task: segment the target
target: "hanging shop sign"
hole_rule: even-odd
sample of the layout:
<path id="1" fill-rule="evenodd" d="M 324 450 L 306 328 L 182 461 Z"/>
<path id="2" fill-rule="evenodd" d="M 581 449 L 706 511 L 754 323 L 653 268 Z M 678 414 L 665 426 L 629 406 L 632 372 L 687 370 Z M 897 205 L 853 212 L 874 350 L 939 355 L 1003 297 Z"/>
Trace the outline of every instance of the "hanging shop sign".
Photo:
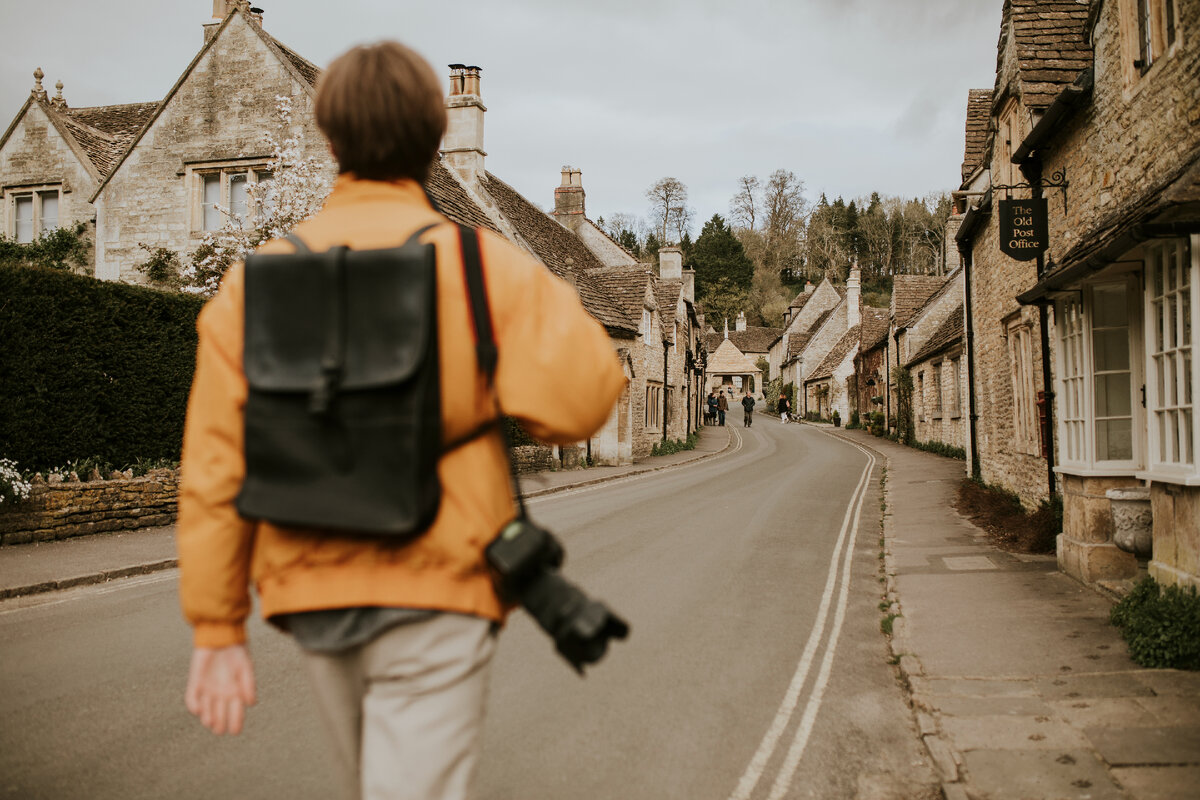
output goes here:
<path id="1" fill-rule="evenodd" d="M 998 201 L 998 210 L 1000 230 L 1000 250 L 1013 259 L 1023 261 L 1032 260 L 1045 251 L 1048 246 L 1047 203 L 1045 197 L 1036 199 L 1014 200 L 1008 199 Z"/>

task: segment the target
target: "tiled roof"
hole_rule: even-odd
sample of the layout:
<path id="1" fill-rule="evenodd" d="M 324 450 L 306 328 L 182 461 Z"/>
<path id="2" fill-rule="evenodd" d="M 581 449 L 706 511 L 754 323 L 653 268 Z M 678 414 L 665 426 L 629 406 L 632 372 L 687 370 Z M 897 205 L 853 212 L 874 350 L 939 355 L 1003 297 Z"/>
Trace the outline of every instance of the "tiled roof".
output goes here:
<path id="1" fill-rule="evenodd" d="M 792 334 L 788 340 L 788 350 L 785 363 L 799 357 L 813 336 L 824 324 L 833 313 L 836 307 L 828 309 L 819 316 L 807 330 Z"/>
<path id="2" fill-rule="evenodd" d="M 1009 0 L 1005 8 L 1005 23 L 1011 23 L 1018 70 L 1019 90 L 1023 104 L 1030 108 L 1047 108 L 1064 87 L 1072 83 L 1081 72 L 1092 64 L 1092 51 L 1086 32 L 1089 10 L 1088 3 L 1077 0 Z"/>
<path id="3" fill-rule="evenodd" d="M 553 272 L 563 278 L 573 275 L 580 298 L 585 308 L 610 331 L 637 333 L 639 327 L 598 280 L 589 270 L 601 268 L 601 264 L 579 239 L 501 180 L 489 173 L 481 183 L 503 214 L 533 251 L 537 258 Z M 566 265 L 567 258 L 573 259 L 573 265 Z"/>
<path id="4" fill-rule="evenodd" d="M 659 278 L 654 280 L 654 293 L 659 312 L 663 325 L 664 337 L 671 340 L 676 311 L 678 307 L 679 297 L 683 287 L 683 281 L 679 279 L 663 279 Z"/>
<path id="5" fill-rule="evenodd" d="M 794 299 L 789 306 L 789 309 L 793 309 L 799 312 L 812 296 L 812 292 L 801 291 Z"/>
<path id="6" fill-rule="evenodd" d="M 603 285 L 612 298 L 620 304 L 631 319 L 640 319 L 646 300 L 646 288 L 652 277 L 643 264 L 624 266 L 604 267 L 590 272 L 589 276 Z M 656 294 L 654 302 L 658 302 Z"/>
<path id="7" fill-rule="evenodd" d="M 309 85 L 315 87 L 321 73 L 319 68 L 289 48 L 273 37 L 267 35 L 268 39 L 274 44 L 295 68 Z"/>
<path id="8" fill-rule="evenodd" d="M 135 103 L 129 104 L 79 108 L 44 106 L 48 114 L 56 115 L 58 119 L 83 150 L 101 176 L 106 176 L 115 166 L 126 148 L 158 108 L 159 103 Z"/>
<path id="9" fill-rule="evenodd" d="M 834 369 L 841 364 L 851 350 L 859 343 L 860 333 L 860 326 L 854 326 L 835 344 L 818 367 L 805 379 L 805 383 L 815 380 L 831 377 Z"/>
<path id="10" fill-rule="evenodd" d="M 471 227 L 483 227 L 499 233 L 494 223 L 470 197 L 462 186 L 453 176 L 439 158 L 433 164 L 425 182 L 426 189 L 442 213 L 455 222 Z"/>
<path id="11" fill-rule="evenodd" d="M 982 163 L 986 147 L 993 94 L 992 90 L 973 89 L 969 91 L 967 107 L 964 158 L 961 169 L 962 181 L 966 181 Z"/>
<path id="12" fill-rule="evenodd" d="M 892 303 L 893 322 L 898 327 L 905 327 L 916 313 L 925 303 L 945 282 L 945 278 L 925 275 L 895 275 L 893 284 Z"/>
<path id="13" fill-rule="evenodd" d="M 755 326 L 749 326 L 743 331 L 729 330 L 729 339 L 744 353 L 767 353 L 771 345 L 781 337 L 784 329 L 778 328 Z M 718 345 L 723 338 L 723 334 L 715 333 L 706 336 L 706 345 L 710 351 Z"/>
<path id="14" fill-rule="evenodd" d="M 753 363 L 729 340 L 724 340 L 720 345 L 709 357 L 706 368 L 707 372 L 711 374 L 739 374 L 758 373 L 762 371 Z"/>
<path id="15" fill-rule="evenodd" d="M 861 306 L 862 323 L 860 327 L 860 352 L 865 352 L 883 343 L 889 334 L 890 324 L 890 316 L 888 310 L 876 308 L 869 306 Z"/>
<path id="16" fill-rule="evenodd" d="M 940 326 L 914 357 L 909 360 L 908 365 L 917 363 L 933 356 L 956 344 L 962 343 L 964 334 L 964 320 L 963 305 L 959 304 L 945 321 Z"/>

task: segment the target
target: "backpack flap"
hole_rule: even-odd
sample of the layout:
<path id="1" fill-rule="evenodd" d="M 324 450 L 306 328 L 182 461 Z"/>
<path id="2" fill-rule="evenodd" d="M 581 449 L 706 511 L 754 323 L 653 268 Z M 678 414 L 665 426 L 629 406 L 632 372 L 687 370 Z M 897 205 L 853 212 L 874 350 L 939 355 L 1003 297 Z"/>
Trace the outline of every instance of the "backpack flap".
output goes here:
<path id="1" fill-rule="evenodd" d="M 404 247 L 381 250 L 353 251 L 338 247 L 322 253 L 254 254 L 246 259 L 244 371 L 250 387 L 257 391 L 316 393 L 330 388 L 331 376 L 336 388 L 345 391 L 368 389 L 404 382 L 420 367 L 436 329 L 435 247 L 414 242 Z"/>

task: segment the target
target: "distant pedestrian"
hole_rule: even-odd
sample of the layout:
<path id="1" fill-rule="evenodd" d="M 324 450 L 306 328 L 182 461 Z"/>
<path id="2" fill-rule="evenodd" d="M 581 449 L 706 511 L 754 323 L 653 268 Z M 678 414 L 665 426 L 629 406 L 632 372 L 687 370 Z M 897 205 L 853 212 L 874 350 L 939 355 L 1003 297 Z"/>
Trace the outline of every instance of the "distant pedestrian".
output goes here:
<path id="1" fill-rule="evenodd" d="M 719 423 L 720 427 L 725 425 L 725 416 L 729 406 L 728 400 L 724 392 L 719 392 L 717 407 L 718 413 Z"/>
<path id="2" fill-rule="evenodd" d="M 781 422 L 785 424 L 789 421 L 790 405 L 790 400 L 787 394 L 781 394 L 777 403 L 777 410 L 779 410 Z"/>
<path id="3" fill-rule="evenodd" d="M 710 424 L 715 424 L 718 416 L 718 401 L 717 390 L 713 387 L 707 399 L 706 423 Z"/>
<path id="4" fill-rule="evenodd" d="M 744 427 L 751 427 L 753 419 L 752 415 L 755 405 L 755 400 L 750 391 L 748 389 L 741 401 L 744 411 Z"/>

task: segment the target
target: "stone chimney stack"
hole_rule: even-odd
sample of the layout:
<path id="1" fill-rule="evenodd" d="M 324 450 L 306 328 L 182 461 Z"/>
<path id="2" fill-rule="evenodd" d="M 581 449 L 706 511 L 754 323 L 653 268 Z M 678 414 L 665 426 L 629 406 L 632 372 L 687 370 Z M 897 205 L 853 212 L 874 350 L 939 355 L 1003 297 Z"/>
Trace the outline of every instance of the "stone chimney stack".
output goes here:
<path id="1" fill-rule="evenodd" d="M 725 317 L 724 322 L 724 339 L 728 341 L 728 335 L 729 331 L 728 324 L 728 319 L 729 318 Z"/>
<path id="2" fill-rule="evenodd" d="M 563 166 L 561 173 L 561 186 L 555 189 L 555 209 L 553 214 L 559 223 L 570 230 L 577 233 L 580 225 L 585 216 L 585 193 L 582 186 L 581 171 L 569 166 Z"/>
<path id="3" fill-rule="evenodd" d="M 204 31 L 204 42 L 206 43 L 210 40 L 226 17 L 236 8 L 240 8 L 246 12 L 254 22 L 261 27 L 263 23 L 263 9 L 251 5 L 250 0 L 213 0 L 213 12 L 211 20 L 203 25 Z"/>
<path id="4" fill-rule="evenodd" d="M 735 330 L 740 332 L 747 330 L 747 321 L 744 312 L 740 311 L 735 322 Z"/>
<path id="5" fill-rule="evenodd" d="M 446 159 L 446 163 L 468 182 L 475 182 L 484 176 L 484 115 L 486 108 L 481 102 L 480 88 L 481 68 L 477 66 L 465 66 L 461 64 L 450 64 L 450 93 L 446 101 L 447 117 L 447 129 L 442 145 L 442 152 Z"/>
<path id="6" fill-rule="evenodd" d="M 666 280 L 677 280 L 682 279 L 682 250 L 676 246 L 666 246 L 659 249 L 659 278 Z"/>
<path id="7" fill-rule="evenodd" d="M 689 303 L 695 305 L 695 270 L 691 268 L 686 268 L 681 271 L 683 283 L 682 293 L 685 300 Z"/>
<path id="8" fill-rule="evenodd" d="M 861 272 L 856 258 L 850 269 L 846 285 L 847 289 L 846 299 L 847 307 L 847 328 L 848 330 L 861 323 Z"/>
<path id="9" fill-rule="evenodd" d="M 807 294 L 811 294 L 815 288 L 811 281 L 806 280 L 804 291 Z"/>

